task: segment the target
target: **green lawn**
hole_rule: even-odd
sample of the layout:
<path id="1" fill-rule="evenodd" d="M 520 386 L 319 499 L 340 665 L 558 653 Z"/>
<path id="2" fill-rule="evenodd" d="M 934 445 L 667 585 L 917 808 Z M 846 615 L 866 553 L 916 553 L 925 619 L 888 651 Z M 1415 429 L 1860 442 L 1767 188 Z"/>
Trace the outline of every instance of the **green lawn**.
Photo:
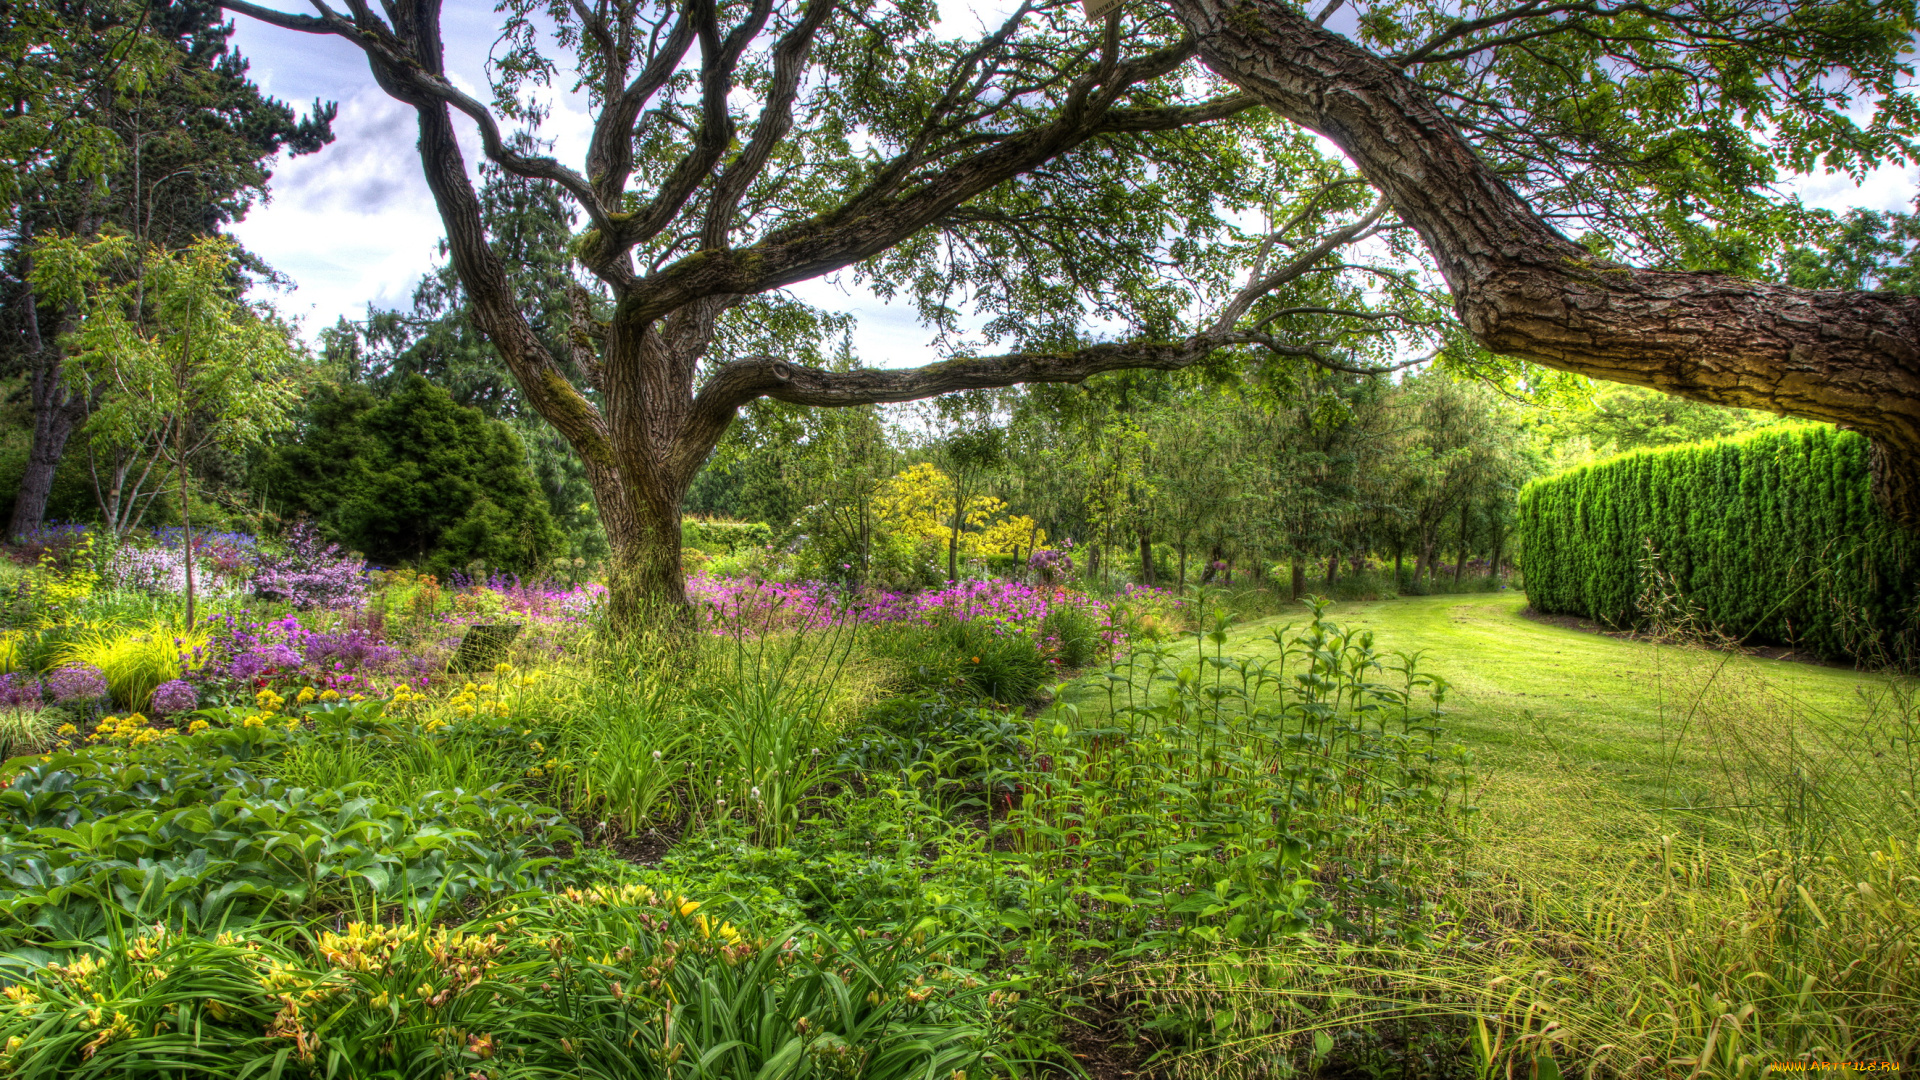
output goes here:
<path id="1" fill-rule="evenodd" d="M 1372 630 L 1382 653 L 1425 651 L 1421 668 L 1443 675 L 1453 686 L 1448 701 L 1455 737 L 1472 748 L 1495 792 L 1514 780 L 1573 772 L 1654 805 L 1684 797 L 1701 769 L 1716 768 L 1717 747 L 1701 737 L 1701 729 L 1737 713 L 1743 724 L 1806 724 L 1830 730 L 1855 725 L 1885 692 L 1886 679 L 1838 668 L 1633 641 L 1544 624 L 1522 617 L 1525 595 L 1514 591 L 1337 604 L 1328 617 L 1351 631 Z M 1300 616 L 1262 619 L 1234 628 L 1228 652 L 1272 656 L 1271 629 L 1308 619 L 1304 610 Z M 1063 695 L 1086 711 L 1105 707 L 1098 679 L 1084 679 Z"/>

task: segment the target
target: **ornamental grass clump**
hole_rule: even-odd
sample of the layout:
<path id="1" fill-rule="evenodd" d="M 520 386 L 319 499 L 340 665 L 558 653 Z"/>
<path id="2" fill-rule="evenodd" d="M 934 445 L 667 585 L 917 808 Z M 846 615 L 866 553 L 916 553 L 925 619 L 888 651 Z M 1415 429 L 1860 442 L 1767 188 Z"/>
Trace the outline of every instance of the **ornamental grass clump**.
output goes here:
<path id="1" fill-rule="evenodd" d="M 159 684 L 176 679 L 193 666 L 196 649 L 202 656 L 211 636 L 205 630 L 177 631 L 164 623 L 155 622 L 139 628 L 94 628 L 81 631 L 60 644 L 55 650 L 56 661 L 64 667 L 79 666 L 93 669 L 103 675 L 107 691 L 116 706 L 136 710 L 148 709 L 150 695 Z"/>

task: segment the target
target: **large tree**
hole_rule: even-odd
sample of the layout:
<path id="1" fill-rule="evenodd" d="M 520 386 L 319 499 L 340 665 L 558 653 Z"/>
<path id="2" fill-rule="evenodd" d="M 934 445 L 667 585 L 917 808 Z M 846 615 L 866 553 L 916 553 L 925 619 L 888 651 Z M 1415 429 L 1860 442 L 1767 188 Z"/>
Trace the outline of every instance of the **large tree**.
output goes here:
<path id="1" fill-rule="evenodd" d="M 1541 0 L 1495 9 L 1413 0 L 1363 8 L 1360 34 L 1381 52 L 1325 30 L 1278 0 L 1182 0 L 1129 6 L 1091 24 L 1064 0 L 1022 4 L 1002 25 L 965 40 L 941 28 L 925 0 L 629 0 L 509 1 L 490 105 L 457 88 L 448 73 L 437 0 L 283 13 L 241 0 L 222 5 L 290 30 L 338 36 L 363 50 L 381 87 L 417 110 L 420 155 L 475 322 L 500 353 L 526 399 L 584 458 L 613 548 L 615 618 L 631 618 L 646 597 L 682 604 L 678 507 L 693 477 L 739 408 L 762 396 L 806 406 L 859 406 L 1025 382 L 1076 382 L 1104 369 L 1187 367 L 1237 345 L 1349 367 L 1369 354 L 1351 332 L 1384 325 L 1433 339 L 1430 312 L 1400 297 L 1417 283 L 1379 262 L 1360 268 L 1376 289 L 1354 286 L 1355 243 L 1412 225 L 1434 252 L 1468 329 L 1488 347 L 1595 374 L 1859 422 L 1884 415 L 1887 398 L 1777 378 L 1761 390 L 1699 358 L 1704 337 L 1747 357 L 1760 327 L 1740 313 L 1766 306 L 1840 315 L 1880 301 L 1612 266 L 1605 250 L 1668 264 L 1716 265 L 1782 222 L 1782 205 L 1765 197 L 1770 143 L 1861 165 L 1904 151 L 1903 130 L 1852 137 L 1831 83 L 1864 82 L 1892 101 L 1910 12 L 1862 0 L 1783 5 L 1757 0 L 1690 0 L 1680 5 Z M 849 269 L 885 293 L 905 292 L 943 330 L 966 300 L 1016 349 L 909 369 L 833 371 L 792 361 L 764 313 L 793 311 L 782 287 Z M 581 290 L 567 344 L 579 383 L 533 330 L 488 234 L 456 137 L 455 114 L 477 125 L 486 157 L 506 172 L 562 188 L 587 224 L 573 249 L 599 296 Z M 539 49 L 548 34 L 567 49 L 596 118 L 582 169 L 528 150 L 502 125 L 538 120 L 538 93 L 563 62 Z M 1832 373 L 1874 348 L 1865 381 L 1886 384 L 1885 349 L 1866 331 L 1822 361 Z M 1255 104 L 1330 138 L 1360 166 L 1360 175 Z M 1559 222 L 1581 221 L 1593 240 L 1573 246 L 1515 190 Z M 1247 92 L 1225 92 L 1191 62 L 1196 55 Z M 1243 236 L 1234 222 L 1263 213 L 1270 227 Z M 1482 140 L 1500 172 L 1460 134 L 1463 124 Z M 1121 339 L 1088 345 L 1098 319 Z M 1599 345 L 1583 319 L 1615 335 Z"/>
<path id="2" fill-rule="evenodd" d="M 1090 25 L 1068 4 L 1023 5 L 1004 24 L 965 41 L 937 29 L 932 4 L 836 0 L 659 3 L 597 0 L 536 8 L 569 45 L 596 118 L 584 168 L 518 150 L 502 119 L 525 119 L 531 82 L 552 72 L 555 61 L 536 50 L 535 4 L 512 3 L 492 106 L 458 89 L 449 77 L 434 0 L 294 15 L 235 0 L 224 6 L 290 29 L 338 36 L 362 48 L 381 87 L 418 111 L 421 158 L 475 322 L 499 351 L 530 405 L 562 432 L 586 462 L 613 551 L 614 618 L 629 619 L 648 598 L 684 604 L 678 517 L 687 488 L 740 407 L 762 396 L 811 407 L 910 401 L 960 389 L 1079 379 L 1113 367 L 1182 367 L 1250 334 L 1241 323 L 1258 298 L 1312 273 L 1328 273 L 1328 255 L 1381 227 L 1352 178 L 1297 134 L 1274 134 L 1246 95 L 1225 91 L 1193 69 L 1194 41 L 1165 15 Z M 985 306 L 1018 351 L 903 370 L 828 371 L 777 353 L 794 335 L 759 332 L 795 306 L 778 289 L 852 267 L 886 291 L 910 294 L 934 322 L 951 325 L 960 298 Z M 573 247 L 600 296 L 581 295 L 567 348 L 586 379 L 576 384 L 533 330 L 487 233 L 456 137 L 455 113 L 477 124 L 487 156 L 506 172 L 560 186 L 588 225 Z M 1222 288 L 1257 242 L 1233 235 L 1228 216 L 1250 210 L 1273 212 L 1282 247 L 1244 287 Z M 1088 310 L 1127 326 L 1128 341 L 1087 346 L 1082 332 Z M 1212 301 L 1203 322 L 1190 319 L 1196 290 Z"/>

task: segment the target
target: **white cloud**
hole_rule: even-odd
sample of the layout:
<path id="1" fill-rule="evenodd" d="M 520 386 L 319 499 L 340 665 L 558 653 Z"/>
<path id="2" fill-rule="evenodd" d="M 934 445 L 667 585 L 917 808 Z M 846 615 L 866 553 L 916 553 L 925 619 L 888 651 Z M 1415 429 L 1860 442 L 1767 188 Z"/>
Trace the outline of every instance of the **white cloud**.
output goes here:
<path id="1" fill-rule="evenodd" d="M 1806 205 L 1840 212 L 1855 207 L 1877 210 L 1904 211 L 1912 209 L 1916 194 L 1920 194 L 1920 167 L 1887 165 L 1866 174 L 1861 183 L 1856 184 L 1853 178 L 1843 173 L 1803 174 L 1792 178 L 1787 185 L 1788 190 L 1797 194 Z"/>
<path id="2" fill-rule="evenodd" d="M 342 316 L 360 317 L 369 302 L 387 306 L 406 301 L 420 275 L 431 267 L 442 230 L 415 153 L 416 133 L 412 109 L 368 86 L 341 104 L 334 144 L 319 153 L 283 161 L 274 175 L 272 199 L 232 229 L 238 240 L 294 281 L 295 287 L 276 299 L 284 313 L 300 318 L 309 336 Z"/>

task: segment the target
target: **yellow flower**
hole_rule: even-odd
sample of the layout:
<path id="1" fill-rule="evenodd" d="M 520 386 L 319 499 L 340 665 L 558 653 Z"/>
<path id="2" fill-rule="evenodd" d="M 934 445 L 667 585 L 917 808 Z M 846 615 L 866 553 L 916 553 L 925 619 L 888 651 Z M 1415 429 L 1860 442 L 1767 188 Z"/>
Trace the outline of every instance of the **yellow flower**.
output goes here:
<path id="1" fill-rule="evenodd" d="M 241 724 L 245 728 L 260 728 L 264 726 L 265 720 L 264 716 L 257 714 L 246 717 Z"/>
<path id="2" fill-rule="evenodd" d="M 678 909 L 679 914 L 684 917 L 692 915 L 701 905 L 699 901 L 689 900 L 683 900 Z"/>
<path id="3" fill-rule="evenodd" d="M 497 675 L 503 676 L 509 673 L 513 670 L 513 665 L 504 661 L 497 664 L 494 669 Z"/>
<path id="4" fill-rule="evenodd" d="M 75 735 L 78 730 L 74 724 L 70 723 L 66 723 L 61 725 L 56 729 L 55 734 L 63 737 Z"/>
<path id="5" fill-rule="evenodd" d="M 196 734 L 202 731 L 207 730 L 210 726 L 209 722 L 204 719 L 195 719 L 189 725 L 187 730 L 189 734 Z"/>
<path id="6" fill-rule="evenodd" d="M 322 692 L 318 695 L 320 701 L 325 702 L 333 702 L 340 699 L 340 695 L 338 691 L 333 689 L 329 689 Z"/>
<path id="7" fill-rule="evenodd" d="M 297 697 L 297 702 L 304 705 L 312 702 L 318 696 L 311 685 L 302 688 Z"/>

